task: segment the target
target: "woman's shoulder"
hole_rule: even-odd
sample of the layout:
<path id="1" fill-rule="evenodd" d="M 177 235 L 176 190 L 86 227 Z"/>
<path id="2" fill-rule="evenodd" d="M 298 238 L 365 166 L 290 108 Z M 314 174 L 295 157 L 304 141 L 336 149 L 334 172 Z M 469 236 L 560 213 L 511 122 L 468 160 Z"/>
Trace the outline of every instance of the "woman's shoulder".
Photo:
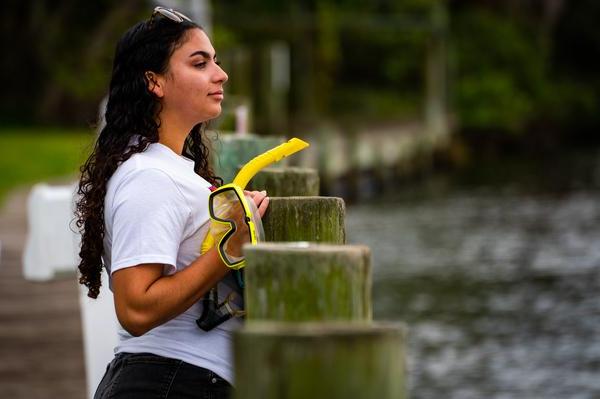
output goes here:
<path id="1" fill-rule="evenodd" d="M 141 209 L 165 207 L 169 208 L 174 212 L 180 211 L 187 215 L 191 212 L 190 202 L 180 184 L 162 169 L 141 165 L 129 168 L 126 164 L 123 169 L 111 177 L 108 184 L 105 199 L 105 207 L 109 210 L 124 206 L 124 209 L 129 209 L 133 212 L 137 209 Z"/>
<path id="2" fill-rule="evenodd" d="M 146 150 L 134 154 L 118 166 L 111 179 L 118 180 L 134 175 L 138 175 L 142 174 L 147 175 L 163 175 L 172 176 L 176 174 L 173 167 L 169 162 L 169 160 L 162 157 L 159 151 L 156 151 L 158 143 L 151 143 Z"/>
<path id="3" fill-rule="evenodd" d="M 167 193 L 189 202 L 191 198 L 197 198 L 205 192 L 209 193 L 210 183 L 197 174 L 192 170 L 182 169 L 169 160 L 152 153 L 152 147 L 144 152 L 135 154 L 119 166 L 109 181 L 107 187 L 107 196 L 119 195 L 118 192 L 125 193 L 137 192 L 148 194 L 155 192 L 159 195 Z"/>

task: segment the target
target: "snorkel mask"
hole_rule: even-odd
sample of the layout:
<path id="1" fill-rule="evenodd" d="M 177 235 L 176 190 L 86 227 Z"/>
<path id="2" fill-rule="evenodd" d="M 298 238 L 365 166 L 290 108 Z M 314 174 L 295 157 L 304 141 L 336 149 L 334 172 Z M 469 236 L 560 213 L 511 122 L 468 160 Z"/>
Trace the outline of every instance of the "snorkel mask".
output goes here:
<path id="1" fill-rule="evenodd" d="M 309 146 L 309 144 L 297 138 L 293 138 L 288 141 L 256 157 L 243 166 L 234 179 L 232 183 L 221 186 L 212 192 L 209 196 L 208 202 L 210 221 L 210 227 L 207 236 L 202 245 L 201 252 L 203 254 L 209 251 L 215 245 L 220 257 L 224 264 L 235 271 L 239 287 L 243 287 L 242 269 L 245 265 L 245 257 L 240 253 L 235 253 L 232 248 L 241 248 L 243 243 L 250 243 L 254 246 L 265 237 L 261 219 L 253 200 L 244 194 L 244 189 L 251 179 L 262 169 Z M 239 317 L 246 313 L 242 310 L 235 310 L 230 306 L 231 294 L 223 303 L 219 304 L 216 285 L 203 299 L 203 312 L 200 318 L 196 322 L 201 329 L 208 331 L 232 317 Z"/>
<path id="2" fill-rule="evenodd" d="M 245 238 L 244 242 L 249 242 L 255 245 L 264 237 L 261 220 L 253 201 L 246 197 L 243 190 L 252 178 L 262 169 L 309 146 L 309 144 L 297 138 L 293 138 L 288 141 L 256 157 L 243 166 L 234 179 L 232 183 L 221 186 L 210 194 L 209 199 L 210 231 L 202 245 L 202 254 L 206 252 L 216 245 L 221 259 L 229 267 L 235 270 L 242 268 L 245 264 L 244 258 L 239 254 L 233 254 L 228 246 L 238 230 Z"/>
<path id="3" fill-rule="evenodd" d="M 209 198 L 210 234 L 212 238 L 211 247 L 216 244 L 221 260 L 231 269 L 238 270 L 245 265 L 244 258 L 241 254 L 234 254 L 229 246 L 241 247 L 240 243 L 232 245 L 235 238 L 242 243 L 250 242 L 254 245 L 265 237 L 260 216 L 253 200 L 245 195 L 242 189 L 234 183 L 223 186 L 214 191 Z M 242 237 L 235 237 L 236 234 Z"/>

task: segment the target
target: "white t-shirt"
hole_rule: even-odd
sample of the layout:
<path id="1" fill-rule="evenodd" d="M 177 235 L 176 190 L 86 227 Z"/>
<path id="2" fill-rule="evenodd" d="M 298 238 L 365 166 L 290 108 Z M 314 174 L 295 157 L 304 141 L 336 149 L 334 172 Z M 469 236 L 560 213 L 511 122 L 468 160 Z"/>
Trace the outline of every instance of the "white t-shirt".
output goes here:
<path id="1" fill-rule="evenodd" d="M 103 261 L 112 281 L 112 272 L 145 263 L 159 263 L 164 265 L 163 275 L 171 275 L 184 269 L 200 255 L 201 245 L 208 230 L 208 198 L 211 184 L 195 173 L 193 161 L 178 154 L 160 143 L 152 143 L 144 152 L 136 154 L 120 165 L 108 182 L 104 208 L 105 231 Z M 147 352 L 184 361 L 211 370 L 233 384 L 231 349 L 231 330 L 241 325 L 240 319 L 231 319 L 209 332 L 202 331 L 195 323 L 202 313 L 202 305 L 199 301 L 182 314 L 138 337 L 131 336 L 124 328 L 119 327 L 119 343 L 114 353 L 124 352 L 137 353 Z M 229 274 L 219 285 L 219 297 L 222 302 L 233 289 L 238 293 L 235 305 L 244 306 L 233 275 Z"/>

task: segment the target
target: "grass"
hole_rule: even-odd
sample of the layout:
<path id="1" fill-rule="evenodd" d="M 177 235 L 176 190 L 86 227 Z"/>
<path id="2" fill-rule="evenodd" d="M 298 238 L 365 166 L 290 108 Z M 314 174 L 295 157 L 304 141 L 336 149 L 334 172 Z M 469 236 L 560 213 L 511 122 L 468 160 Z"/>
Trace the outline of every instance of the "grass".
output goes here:
<path id="1" fill-rule="evenodd" d="M 77 179 L 79 167 L 85 160 L 95 139 L 95 132 L 89 129 L 31 128 L 0 128 L 0 206 L 2 205 L 9 191 L 19 187 L 28 186 L 40 182 L 55 181 L 59 179 Z"/>

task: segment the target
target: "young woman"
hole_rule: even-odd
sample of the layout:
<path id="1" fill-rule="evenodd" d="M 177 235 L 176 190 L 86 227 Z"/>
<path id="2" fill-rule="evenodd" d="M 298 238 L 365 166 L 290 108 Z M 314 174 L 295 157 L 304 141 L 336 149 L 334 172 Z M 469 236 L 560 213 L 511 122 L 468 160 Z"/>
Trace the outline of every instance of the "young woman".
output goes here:
<path id="1" fill-rule="evenodd" d="M 96 392 L 95 398 L 172 398 L 229 397 L 232 379 L 232 361 L 230 353 L 230 332 L 240 323 L 239 319 L 231 319 L 207 332 L 195 325 L 203 310 L 201 300 L 210 288 L 218 284 L 221 300 L 240 288 L 214 248 L 200 256 L 201 245 L 209 229 L 208 198 L 211 187 L 222 183 L 210 167 L 208 150 L 202 137 L 204 123 L 220 115 L 224 84 L 229 78 L 219 65 L 213 46 L 202 29 L 178 11 L 157 7 L 149 20 L 138 23 L 127 31 L 117 44 L 105 117 L 106 121 L 91 155 L 82 168 L 77 207 L 77 223 L 82 232 L 80 282 L 88 287 L 90 297 L 98 297 L 103 264 L 109 274 L 120 328 L 116 354 Z M 262 217 L 268 204 L 265 192 L 249 192 Z M 232 240 L 232 251 L 238 252 L 243 239 Z"/>

